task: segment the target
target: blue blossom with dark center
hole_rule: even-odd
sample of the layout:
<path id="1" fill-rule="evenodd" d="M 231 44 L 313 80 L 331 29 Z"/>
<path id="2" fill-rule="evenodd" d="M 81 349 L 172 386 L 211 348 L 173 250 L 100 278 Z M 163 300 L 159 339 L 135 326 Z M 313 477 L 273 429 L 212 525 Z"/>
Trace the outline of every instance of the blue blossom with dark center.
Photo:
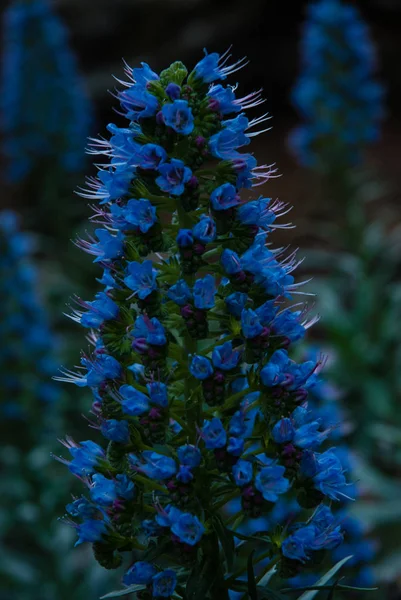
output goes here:
<path id="1" fill-rule="evenodd" d="M 189 513 L 182 513 L 175 521 L 170 529 L 180 540 L 182 542 L 193 546 L 198 543 L 205 531 L 205 529 L 197 517 L 192 515 Z"/>
<path id="2" fill-rule="evenodd" d="M 217 234 L 215 221 L 207 215 L 201 215 L 199 222 L 194 226 L 193 230 L 193 234 L 196 239 L 206 244 L 213 242 L 216 238 Z"/>
<path id="3" fill-rule="evenodd" d="M 211 421 L 207 421 L 203 424 L 201 436 L 205 443 L 206 448 L 210 449 L 221 448 L 225 446 L 227 438 L 226 432 L 222 424 L 220 419 L 215 417 Z"/>
<path id="4" fill-rule="evenodd" d="M 232 471 L 233 471 L 234 478 L 237 485 L 241 487 L 251 482 L 253 478 L 253 467 L 252 463 L 246 460 L 240 459 L 233 467 Z"/>
<path id="5" fill-rule="evenodd" d="M 309 5 L 301 43 L 301 73 L 293 91 L 293 102 L 305 122 L 291 134 L 291 147 L 302 164 L 315 168 L 332 169 L 340 165 L 349 166 L 359 163 L 365 146 L 378 139 L 380 123 L 384 115 L 383 99 L 384 88 L 375 78 L 376 64 L 375 50 L 367 27 L 357 9 L 340 0 L 321 0 Z"/>
<path id="6" fill-rule="evenodd" d="M 171 569 L 167 569 L 160 572 L 153 577 L 153 598 L 170 598 L 174 592 L 176 585 L 177 581 L 177 577 L 175 571 Z"/>
<path id="7" fill-rule="evenodd" d="M 225 342 L 224 344 L 215 348 L 212 353 L 212 357 L 213 365 L 217 368 L 227 371 L 234 369 L 238 364 L 240 359 L 241 353 L 237 350 L 233 349 L 231 342 Z"/>
<path id="8" fill-rule="evenodd" d="M 159 166 L 159 165 L 165 162 L 167 158 L 167 154 L 163 147 L 156 144 L 149 143 L 144 145 L 141 149 L 140 153 L 141 159 L 139 166 L 143 169 L 156 170 Z"/>
<path id="9" fill-rule="evenodd" d="M 174 196 L 179 196 L 183 194 L 186 185 L 192 177 L 192 172 L 189 167 L 185 166 L 184 162 L 178 159 L 171 159 L 170 163 L 164 163 L 158 167 L 159 177 L 156 178 L 156 182 L 162 191 L 167 192 Z"/>
<path id="10" fill-rule="evenodd" d="M 191 108 L 189 106 L 187 101 L 177 99 L 171 104 L 165 104 L 162 109 L 162 114 L 166 125 L 182 135 L 188 135 L 194 130 L 194 119 Z"/>
<path id="11" fill-rule="evenodd" d="M 140 466 L 140 470 L 152 479 L 164 480 L 174 475 L 177 470 L 177 466 L 175 462 L 172 458 L 158 454 L 157 452 L 145 451 L 140 456 L 145 460 L 145 464 Z"/>
<path id="12" fill-rule="evenodd" d="M 213 367 L 211 362 L 209 358 L 201 356 L 196 355 L 192 358 L 189 369 L 192 375 L 199 380 L 203 380 L 209 377 L 213 374 Z"/>
<path id="13" fill-rule="evenodd" d="M 214 210 L 221 211 L 226 210 L 235 206 L 239 204 L 240 200 L 237 193 L 236 188 L 231 184 L 227 183 L 220 186 L 213 191 L 211 195 L 211 203 Z"/>

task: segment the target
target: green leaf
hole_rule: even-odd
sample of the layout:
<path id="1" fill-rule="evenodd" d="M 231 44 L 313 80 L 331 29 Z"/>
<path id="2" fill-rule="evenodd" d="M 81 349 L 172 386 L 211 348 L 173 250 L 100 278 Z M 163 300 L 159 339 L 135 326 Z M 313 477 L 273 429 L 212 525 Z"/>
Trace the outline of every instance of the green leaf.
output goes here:
<path id="1" fill-rule="evenodd" d="M 233 566 L 235 555 L 235 550 L 234 535 L 230 530 L 226 528 L 221 519 L 217 515 L 213 517 L 213 527 L 218 537 L 222 547 L 226 561 L 228 571 L 231 571 Z"/>
<path id="2" fill-rule="evenodd" d="M 334 576 L 342 567 L 342 566 L 352 558 L 351 555 L 341 560 L 327 572 L 324 576 L 320 578 L 316 584 L 316 586 L 323 586 L 331 580 Z M 299 597 L 298 600 L 311 600 L 319 593 L 319 589 L 309 590 L 311 591 L 306 592 Z"/>
<path id="3" fill-rule="evenodd" d="M 251 600 L 258 600 L 258 595 L 256 582 L 254 573 L 253 564 L 253 560 L 254 550 L 249 554 L 247 564 L 248 587 L 249 596 Z"/>
<path id="4" fill-rule="evenodd" d="M 146 589 L 146 585 L 142 585 L 134 584 L 122 590 L 114 591 L 111 592 L 101 597 L 100 600 L 104 600 L 109 598 L 113 598 L 120 597 Z"/>

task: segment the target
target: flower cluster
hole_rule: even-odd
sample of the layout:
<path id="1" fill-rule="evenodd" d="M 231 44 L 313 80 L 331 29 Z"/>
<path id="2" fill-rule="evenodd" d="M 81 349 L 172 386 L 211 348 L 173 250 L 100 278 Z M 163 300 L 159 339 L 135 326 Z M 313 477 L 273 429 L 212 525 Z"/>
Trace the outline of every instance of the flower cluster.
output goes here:
<path id="1" fill-rule="evenodd" d="M 59 379 L 90 388 L 94 396 L 91 426 L 99 430 L 107 442 L 64 440 L 71 459 L 59 458 L 86 485 L 88 496 L 77 498 L 67 508 L 67 521 L 77 529 L 79 543 L 91 541 L 97 560 L 107 568 L 118 568 L 126 551 L 134 558 L 122 581 L 146 598 L 224 597 L 238 585 L 236 550 L 250 554 L 256 549 L 253 563 L 278 563 L 283 578 L 304 570 L 311 561 L 342 542 L 342 532 L 328 505 L 350 494 L 344 471 L 334 450 L 319 448 L 329 433 L 307 404 L 308 391 L 316 384 L 321 360 L 294 361 L 289 354 L 290 345 L 303 338 L 311 323 L 306 306 L 291 305 L 292 298 L 301 292 L 293 274 L 298 262 L 295 254 L 272 248 L 267 239 L 276 226 L 276 220 L 289 209 L 280 202 L 250 194 L 273 175 L 272 166 L 258 166 L 253 154 L 238 151 L 248 144 L 268 115 L 249 120 L 244 112 L 262 103 L 258 92 L 237 99 L 233 88 L 219 83 L 243 65 L 243 61 L 228 66 L 229 55 L 206 54 L 191 73 L 178 61 L 158 75 L 146 64 L 126 71 L 128 79 L 118 97 L 129 124 L 125 128 L 109 125 L 110 139 L 91 140 L 90 153 L 106 154 L 110 161 L 82 194 L 95 202 L 93 221 L 99 226 L 92 237 L 76 241 L 104 271 L 99 281 L 104 287 L 91 302 L 78 298 L 71 317 L 88 330 L 93 352 L 83 355 L 77 371 L 65 371 Z M 285 497 L 295 498 L 309 513 L 304 521 L 280 526 L 274 535 L 236 536 L 242 519 L 269 516 Z M 227 516 L 226 507 L 235 498 L 241 502 L 236 514 Z"/>
<path id="2" fill-rule="evenodd" d="M 47 0 L 13 0 L 4 12 L 3 31 L 4 36 L 2 97 L 1 104 L 2 112 L 3 152 L 8 162 L 6 175 L 12 182 L 23 180 L 36 168 L 40 161 L 50 161 L 53 167 L 64 171 L 79 171 L 82 167 L 82 147 L 88 134 L 90 109 L 78 72 L 75 57 L 68 45 L 67 32 Z"/>
<path id="3" fill-rule="evenodd" d="M 3 419 L 31 419 L 37 423 L 37 400 L 47 404 L 55 402 L 60 395 L 59 387 L 48 379 L 57 371 L 58 362 L 54 359 L 55 339 L 50 331 L 47 312 L 38 293 L 38 275 L 30 259 L 32 248 L 32 240 L 29 235 L 19 231 L 18 216 L 10 211 L 1 211 L 0 216 L 0 285 L 2 302 L 1 307 L 0 334 L 0 371 L 1 411 Z"/>
<path id="4" fill-rule="evenodd" d="M 293 92 L 293 103 L 306 123 L 292 132 L 290 143 L 299 161 L 305 166 L 322 168 L 359 163 L 364 147 L 378 138 L 380 122 L 384 114 L 383 100 L 384 92 L 382 85 L 374 79 L 376 66 L 375 53 L 367 28 L 355 7 L 350 6 L 339 0 L 319 0 L 310 4 L 304 29 L 301 47 L 301 73 Z"/>

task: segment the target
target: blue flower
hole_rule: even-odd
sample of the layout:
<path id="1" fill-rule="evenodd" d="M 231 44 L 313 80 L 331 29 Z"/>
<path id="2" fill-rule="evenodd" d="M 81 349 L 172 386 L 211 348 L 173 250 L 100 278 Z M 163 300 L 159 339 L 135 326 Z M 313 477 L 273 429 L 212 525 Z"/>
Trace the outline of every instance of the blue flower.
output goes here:
<path id="1" fill-rule="evenodd" d="M 146 386 L 150 396 L 150 400 L 152 403 L 162 407 L 168 407 L 168 401 L 167 386 L 162 382 L 151 382 Z"/>
<path id="2" fill-rule="evenodd" d="M 248 125 L 248 120 L 243 115 L 239 115 L 236 119 L 230 120 L 223 122 L 223 128 L 209 139 L 209 150 L 214 157 L 226 160 L 232 161 L 238 158 L 241 158 L 241 154 L 237 152 L 237 149 L 250 143 L 249 137 L 244 133 Z"/>
<path id="3" fill-rule="evenodd" d="M 172 533 L 178 537 L 180 541 L 189 545 L 192 546 L 196 545 L 200 540 L 205 531 L 204 527 L 197 517 L 192 515 L 189 513 L 182 513 L 174 523 L 171 528 Z"/>
<path id="4" fill-rule="evenodd" d="M 124 420 L 109 419 L 102 422 L 100 429 L 103 436 L 107 439 L 118 443 L 127 444 L 129 441 L 129 427 L 128 422 Z"/>
<path id="5" fill-rule="evenodd" d="M 213 219 L 207 215 L 201 215 L 199 222 L 194 226 L 193 230 L 193 234 L 195 238 L 205 244 L 213 242 L 216 238 L 217 234 L 216 225 Z"/>
<path id="6" fill-rule="evenodd" d="M 101 200 L 100 204 L 103 204 L 112 200 L 115 200 L 127 194 L 132 180 L 134 177 L 134 169 L 131 167 L 125 167 L 125 168 L 117 166 L 114 167 L 110 166 L 109 168 L 100 170 L 97 176 L 102 185 L 98 188 L 97 197 Z"/>
<path id="7" fill-rule="evenodd" d="M 147 233 L 152 226 L 156 223 L 157 217 L 156 208 L 146 199 L 140 198 L 139 200 L 131 199 L 127 202 L 126 206 L 122 208 L 118 207 L 120 215 L 113 220 L 114 226 L 126 230 L 138 229 L 142 233 Z M 111 212 L 115 214 L 115 209 L 111 209 Z M 114 208 L 117 205 L 113 205 Z"/>
<path id="8" fill-rule="evenodd" d="M 150 294 L 157 289 L 157 282 L 156 278 L 158 271 L 153 268 L 153 264 L 151 260 L 146 260 L 142 263 L 136 262 L 129 262 L 127 268 L 128 274 L 124 279 L 125 284 L 142 300 L 146 298 Z"/>
<path id="9" fill-rule="evenodd" d="M 305 328 L 299 321 L 300 316 L 302 315 L 301 311 L 292 311 L 288 309 L 276 316 L 273 323 L 274 331 L 276 335 L 284 336 L 293 341 L 297 341 L 303 338 L 305 334 Z"/>
<path id="10" fill-rule="evenodd" d="M 219 369 L 226 371 L 233 369 L 238 365 L 241 356 L 239 351 L 232 348 L 232 341 L 226 342 L 222 345 L 214 348 L 212 354 L 212 361 L 214 366 Z"/>
<path id="11" fill-rule="evenodd" d="M 177 454 L 179 462 L 183 465 L 190 466 L 188 467 L 194 468 L 200 465 L 201 459 L 201 454 L 199 449 L 193 445 L 189 444 L 181 446 L 177 449 Z"/>
<path id="12" fill-rule="evenodd" d="M 203 310 L 207 310 L 213 308 L 215 304 L 215 295 L 217 291 L 214 277 L 209 274 L 202 279 L 197 279 L 194 285 L 193 290 L 194 304 L 196 308 Z"/>
<path id="13" fill-rule="evenodd" d="M 177 99 L 171 104 L 165 104 L 162 108 L 162 113 L 166 125 L 182 135 L 188 135 L 194 130 L 194 119 L 191 108 L 189 106 L 187 101 Z"/>
<path id="14" fill-rule="evenodd" d="M 136 340 L 142 339 L 148 344 L 158 346 L 163 346 L 167 341 L 164 328 L 158 319 L 154 317 L 150 319 L 145 315 L 141 315 L 136 319 L 132 334 L 132 335 Z"/>
<path id="15" fill-rule="evenodd" d="M 157 573 L 156 567 L 150 563 L 146 561 L 137 561 L 131 566 L 125 574 L 123 578 L 123 582 L 125 586 L 130 586 L 134 584 L 141 585 L 147 585 L 151 584 L 153 578 Z"/>
<path id="16" fill-rule="evenodd" d="M 192 375 L 197 379 L 201 380 L 205 380 L 213 374 L 213 367 L 210 360 L 206 357 L 195 355 L 192 359 L 189 369 Z"/>
<path id="17" fill-rule="evenodd" d="M 147 396 L 132 386 L 125 384 L 119 388 L 119 393 L 122 398 L 121 404 L 123 412 L 128 415 L 133 416 L 139 416 L 149 411 L 150 407 L 149 400 L 148 396 Z"/>
<path id="18" fill-rule="evenodd" d="M 251 482 L 253 478 L 253 467 L 252 463 L 246 460 L 239 459 L 232 469 L 233 473 L 236 484 L 241 487 Z"/>
<path id="19" fill-rule="evenodd" d="M 170 598 L 174 592 L 177 582 L 177 578 L 175 572 L 171 569 L 167 569 L 160 572 L 153 577 L 153 598 Z"/>
<path id="20" fill-rule="evenodd" d="M 241 106 L 236 102 L 236 98 L 233 89 L 230 87 L 224 87 L 220 84 L 217 84 L 210 89 L 207 95 L 212 100 L 209 104 L 212 108 L 224 115 L 232 113 L 241 111 Z"/>
<path id="21" fill-rule="evenodd" d="M 279 444 L 286 443 L 292 441 L 295 433 L 295 429 L 292 420 L 289 418 L 283 418 L 274 425 L 272 432 L 272 437 L 275 442 Z"/>
<path id="22" fill-rule="evenodd" d="M 134 483 L 130 480 L 126 474 L 117 474 L 116 476 L 115 487 L 118 498 L 122 498 L 126 500 L 132 500 L 134 497 L 134 487 L 135 489 Z"/>
<path id="23" fill-rule="evenodd" d="M 235 292 L 226 297 L 225 301 L 230 314 L 238 318 L 240 318 L 243 310 L 248 299 L 248 295 L 244 293 L 240 292 Z"/>
<path id="24" fill-rule="evenodd" d="M 321 454 L 307 450 L 303 454 L 300 465 L 301 469 L 301 473 L 305 478 L 313 480 L 314 487 L 323 494 L 334 500 L 339 500 L 342 498 L 349 498 L 345 493 L 345 489 L 348 485 L 345 478 L 343 468 L 340 461 L 331 449 Z"/>
<path id="25" fill-rule="evenodd" d="M 235 206 L 239 204 L 240 200 L 239 196 L 236 189 L 233 185 L 229 183 L 225 183 L 220 186 L 213 191 L 210 197 L 213 209 L 217 211 L 221 211 L 226 210 Z"/>
<path id="26" fill-rule="evenodd" d="M 233 275 L 238 273 L 242 271 L 241 261 L 237 253 L 229 249 L 224 249 L 224 250 L 221 256 L 221 262 L 223 267 L 225 271 L 228 275 Z"/>
<path id="27" fill-rule="evenodd" d="M 135 82 L 140 85 L 145 86 L 152 81 L 159 80 L 159 75 L 152 70 L 147 63 L 141 61 L 141 67 L 133 68 L 132 71 L 132 77 Z"/>
<path id="28" fill-rule="evenodd" d="M 126 117 L 133 121 L 137 122 L 141 119 L 153 116 L 155 115 L 159 107 L 159 103 L 157 98 L 145 89 L 145 87 L 140 84 L 136 84 L 120 92 L 119 93 L 119 98 L 122 106 L 126 111 Z"/>
<path id="29" fill-rule="evenodd" d="M 167 159 L 167 154 L 165 150 L 162 146 L 155 144 L 151 143 L 147 143 L 142 146 L 140 152 L 140 161 L 139 165 L 142 169 L 149 170 L 156 170 L 160 164 L 164 163 Z"/>
<path id="30" fill-rule="evenodd" d="M 184 306 L 191 297 L 191 292 L 187 283 L 183 279 L 179 279 L 176 284 L 172 285 L 169 289 L 167 293 L 168 298 L 173 301 L 180 306 Z"/>
<path id="31" fill-rule="evenodd" d="M 243 309 L 241 315 L 241 326 L 243 334 L 245 338 L 250 339 L 254 338 L 262 333 L 263 327 L 261 324 L 257 313 L 251 309 Z"/>
<path id="32" fill-rule="evenodd" d="M 80 517 L 85 520 L 86 519 L 90 519 L 95 516 L 98 510 L 97 507 L 93 506 L 85 497 L 80 497 L 82 498 L 78 498 L 71 503 L 66 506 L 66 510 L 71 516 L 76 517 Z"/>
<path id="33" fill-rule="evenodd" d="M 192 246 L 194 241 L 193 234 L 191 229 L 180 229 L 177 235 L 176 239 L 177 245 L 181 248 L 191 247 Z"/>
<path id="34" fill-rule="evenodd" d="M 99 542 L 102 538 L 102 537 L 107 531 L 107 525 L 103 520 L 89 519 L 82 522 L 84 523 L 77 526 L 78 539 L 74 546 L 77 546 L 85 542 L 92 542 L 90 543 Z"/>
<path id="35" fill-rule="evenodd" d="M 160 454 L 156 452 L 148 451 L 144 451 L 141 455 L 144 460 L 145 460 L 146 464 L 141 466 L 140 470 L 146 474 L 149 478 L 162 480 L 170 478 L 177 472 L 177 466 L 174 459 Z"/>
<path id="36" fill-rule="evenodd" d="M 164 163 L 158 166 L 158 171 L 161 175 L 155 179 L 161 190 L 175 196 L 179 196 L 183 194 L 185 188 L 185 184 L 192 178 L 192 172 L 189 167 L 185 166 L 184 162 L 178 159 L 171 159 L 170 163 Z"/>
<path id="37" fill-rule="evenodd" d="M 112 480 L 105 477 L 101 473 L 97 473 L 92 476 L 93 483 L 90 489 L 90 494 L 92 499 L 95 504 L 102 506 L 109 506 L 113 504 L 117 497 L 115 482 Z"/>
<path id="38" fill-rule="evenodd" d="M 202 431 L 201 436 L 204 441 L 207 449 L 212 449 L 221 448 L 225 446 L 227 439 L 227 435 L 225 430 L 220 419 L 215 417 L 210 421 L 205 421 L 201 431 Z"/>
<path id="39" fill-rule="evenodd" d="M 83 380 L 85 385 L 89 387 L 95 387 L 101 385 L 104 381 L 112 379 L 117 379 L 120 377 L 122 369 L 120 363 L 112 356 L 104 354 L 99 354 L 94 361 L 89 361 L 83 358 L 81 361 L 83 365 L 88 367 L 88 372 L 85 380 Z"/>
<path id="40" fill-rule="evenodd" d="M 242 455 L 244 448 L 244 440 L 241 438 L 234 437 L 230 437 L 227 444 L 227 452 L 232 455 L 238 457 Z"/>
<path id="41" fill-rule="evenodd" d="M 278 496 L 286 492 L 290 486 L 289 480 L 284 477 L 285 467 L 278 465 L 264 466 L 257 474 L 255 480 L 255 486 L 262 494 L 264 499 L 271 502 L 275 502 L 278 500 Z"/>
<path id="42" fill-rule="evenodd" d="M 88 440 L 80 443 L 80 445 L 72 444 L 68 447 L 73 459 L 68 465 L 69 470 L 74 474 L 80 476 L 89 475 L 93 473 L 101 460 L 105 458 L 105 454 L 103 450 L 99 445 L 92 441 Z"/>
<path id="43" fill-rule="evenodd" d="M 107 294 L 103 292 L 96 293 L 96 301 L 85 303 L 90 309 L 88 313 L 83 313 L 80 319 L 80 323 L 85 327 L 93 328 L 98 327 L 106 320 L 115 319 L 119 312 L 119 307 Z"/>
<path id="44" fill-rule="evenodd" d="M 276 219 L 276 214 L 269 207 L 271 199 L 269 198 L 259 198 L 258 200 L 249 202 L 237 208 L 237 213 L 238 219 L 245 225 L 255 225 L 266 230 Z"/>
<path id="45" fill-rule="evenodd" d="M 123 236 L 119 232 L 116 237 L 107 230 L 103 229 L 96 229 L 95 233 L 100 242 L 91 245 L 91 252 L 96 255 L 95 262 L 114 259 L 120 257 L 123 252 Z"/>
<path id="46" fill-rule="evenodd" d="M 181 88 L 178 84 L 171 82 L 167 85 L 167 86 L 165 90 L 167 95 L 168 95 L 171 100 L 176 100 L 180 97 L 181 93 Z"/>

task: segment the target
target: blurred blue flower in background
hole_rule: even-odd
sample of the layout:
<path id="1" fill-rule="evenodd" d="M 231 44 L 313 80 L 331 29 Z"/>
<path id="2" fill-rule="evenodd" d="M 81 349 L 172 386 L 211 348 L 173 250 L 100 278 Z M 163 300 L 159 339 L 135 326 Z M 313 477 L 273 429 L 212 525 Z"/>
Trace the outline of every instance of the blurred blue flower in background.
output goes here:
<path id="1" fill-rule="evenodd" d="M 375 78 L 376 63 L 375 50 L 366 25 L 361 19 L 357 9 L 338 0 L 321 0 L 311 4 L 308 9 L 301 42 L 301 73 L 292 93 L 293 104 L 306 122 L 293 131 L 290 140 L 290 145 L 300 163 L 309 167 L 320 167 L 330 164 L 359 164 L 366 144 L 376 141 L 379 135 L 379 127 L 384 115 L 384 88 Z"/>
<path id="2" fill-rule="evenodd" d="M 40 296 L 39 275 L 31 260 L 33 249 L 33 238 L 19 230 L 18 216 L 11 211 L 2 211 L 0 215 L 0 288 L 1 292 L 0 347 L 0 387 L 2 400 L 0 408 L 3 417 L 27 419 L 34 417 L 38 418 L 36 400 L 45 403 L 52 403 L 60 397 L 60 390 L 51 380 L 51 376 L 57 372 L 58 362 L 54 359 L 57 340 L 50 330 L 47 311 Z"/>
<path id="3" fill-rule="evenodd" d="M 22 182 L 44 162 L 47 169 L 56 168 L 64 172 L 81 171 L 83 161 L 83 148 L 88 132 L 91 110 L 78 70 L 75 56 L 69 47 L 67 31 L 47 0 L 16 0 L 10 4 L 3 17 L 3 69 L 1 91 L 1 127 L 4 137 L 2 150 L 8 162 L 5 177 L 12 182 Z"/>

